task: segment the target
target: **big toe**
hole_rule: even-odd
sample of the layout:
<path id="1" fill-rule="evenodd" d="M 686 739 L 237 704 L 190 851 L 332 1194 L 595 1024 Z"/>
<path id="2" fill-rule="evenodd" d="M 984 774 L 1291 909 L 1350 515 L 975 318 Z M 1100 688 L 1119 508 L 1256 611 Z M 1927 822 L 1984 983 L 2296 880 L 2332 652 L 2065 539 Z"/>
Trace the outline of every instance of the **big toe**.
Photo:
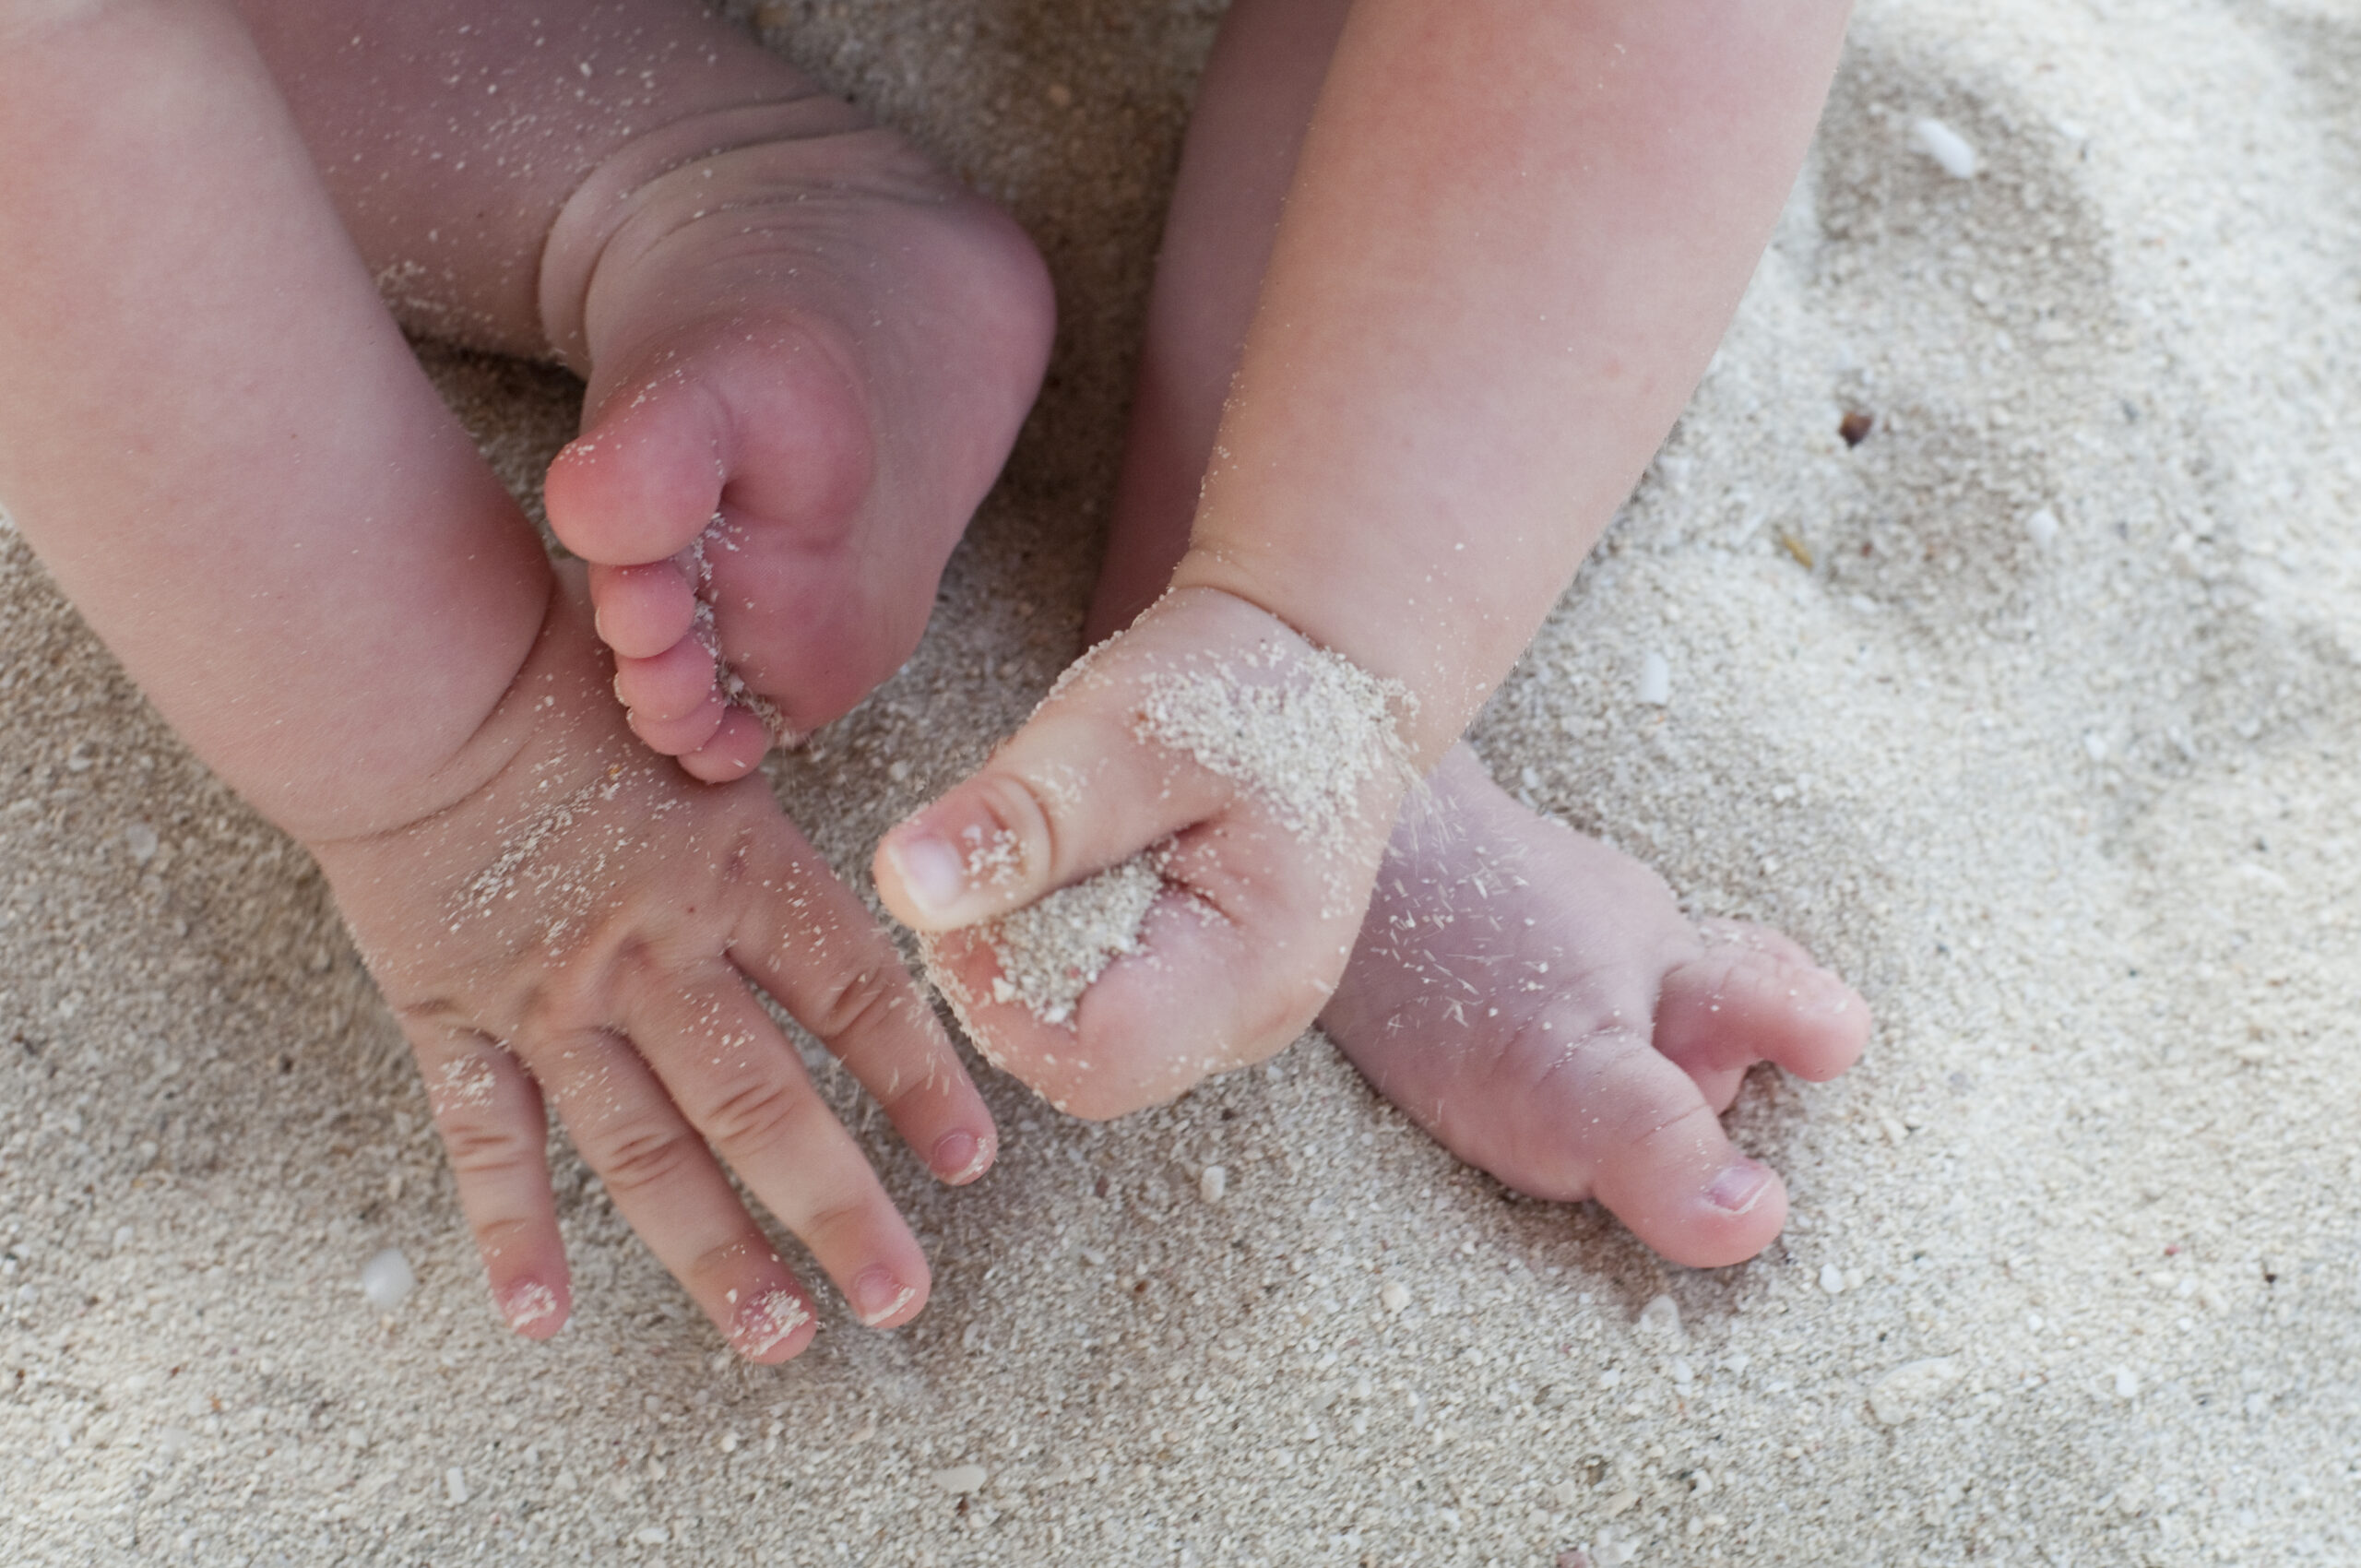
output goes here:
<path id="1" fill-rule="evenodd" d="M 662 561 L 694 542 L 718 512 L 827 531 L 849 518 L 872 478 L 873 456 L 864 399 L 844 355 L 799 323 L 731 320 L 692 327 L 632 357 L 613 377 L 594 374 L 586 431 L 552 463 L 544 492 L 552 529 L 569 550 L 593 562 L 622 566 Z"/>
<path id="2" fill-rule="evenodd" d="M 1857 1061 L 1869 1038 L 1871 1020 L 1867 1004 L 1856 992 L 1785 936 L 1744 922 L 1709 922 L 1703 953 L 1668 971 L 1660 984 L 1654 1041 L 1658 1051 L 1688 1072 L 1713 1106 L 1727 1107 L 1746 1069 L 1766 1060 L 1808 1080 L 1823 1081 L 1840 1075 Z"/>
<path id="3" fill-rule="evenodd" d="M 1752 1257 L 1776 1237 L 1786 1219 L 1785 1188 L 1775 1171 L 1738 1152 L 1692 1078 L 1643 1040 L 1598 1042 L 1590 1052 L 1594 1069 L 1576 1105 L 1580 1126 L 1565 1129 L 1588 1168 L 1590 1193 L 1645 1243 L 1670 1262 L 1692 1267 L 1724 1266 Z"/>

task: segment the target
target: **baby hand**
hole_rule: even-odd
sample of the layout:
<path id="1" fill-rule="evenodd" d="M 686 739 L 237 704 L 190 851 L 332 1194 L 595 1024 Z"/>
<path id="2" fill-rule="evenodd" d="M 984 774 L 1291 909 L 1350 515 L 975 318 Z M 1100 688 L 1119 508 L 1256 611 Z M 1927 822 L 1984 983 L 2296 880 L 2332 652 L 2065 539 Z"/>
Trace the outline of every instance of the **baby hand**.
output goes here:
<path id="1" fill-rule="evenodd" d="M 919 1312 L 930 1286 L 926 1260 L 857 1146 L 817 1094 L 793 1049 L 748 987 L 769 993 L 843 1062 L 941 1180 L 961 1183 L 982 1174 L 996 1149 L 991 1116 L 890 943 L 753 778 L 720 788 L 695 784 L 632 737 L 608 690 L 610 671 L 578 594 L 564 593 L 510 695 L 487 727 L 514 743 L 503 767 L 455 806 L 393 832 L 314 846 L 364 957 L 414 1049 L 499 1309 L 514 1328 L 537 1339 L 556 1333 L 570 1313 L 569 1282 L 544 1158 L 546 1099 L 622 1213 L 742 1356 L 784 1360 L 810 1341 L 812 1301 L 731 1190 L 722 1162 L 808 1247 L 866 1325 L 898 1325 Z"/>
<path id="2" fill-rule="evenodd" d="M 1172 1098 L 1208 1075 L 1265 1059 L 1299 1036 L 1323 1005 L 1355 943 L 1383 849 L 1413 772 L 1396 732 L 1408 695 L 1308 641 L 1262 609 L 1217 589 L 1180 589 L 1071 669 L 1031 719 L 979 774 L 888 835 L 875 861 L 879 891 L 895 915 L 927 935 L 931 969 L 986 1056 L 1074 1114 L 1109 1117 Z"/>

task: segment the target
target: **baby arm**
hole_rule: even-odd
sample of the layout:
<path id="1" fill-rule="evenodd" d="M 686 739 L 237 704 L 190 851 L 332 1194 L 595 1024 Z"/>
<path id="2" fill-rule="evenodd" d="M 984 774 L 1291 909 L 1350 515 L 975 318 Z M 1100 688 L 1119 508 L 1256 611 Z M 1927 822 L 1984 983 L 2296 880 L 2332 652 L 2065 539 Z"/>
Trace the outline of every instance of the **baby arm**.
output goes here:
<path id="1" fill-rule="evenodd" d="M 751 977 L 824 1037 L 945 1178 L 979 1174 L 993 1147 L 990 1119 L 884 938 L 754 782 L 706 791 L 646 756 L 615 714 L 587 609 L 429 387 L 361 267 L 244 33 L 219 6 L 0 3 L 0 497 L 75 603 L 176 730 L 248 801 L 313 851 L 418 1053 L 502 1311 L 524 1332 L 545 1336 L 565 1322 L 568 1287 L 541 1154 L 546 1095 L 625 1214 L 742 1352 L 777 1360 L 808 1342 L 809 1300 L 731 1192 L 707 1142 L 813 1250 L 869 1323 L 902 1322 L 923 1301 L 924 1259 L 850 1138 L 834 1122 L 743 981 Z"/>
<path id="2" fill-rule="evenodd" d="M 1346 25 L 1303 148 L 1174 593 L 1070 680 L 979 776 L 889 836 L 879 859 L 879 886 L 898 917 L 936 933 L 996 915 L 1166 839 L 1154 865 L 1167 885 L 1133 953 L 1114 959 L 1061 1027 L 990 996 L 993 944 L 964 934 L 941 940 L 940 958 L 994 1054 L 1062 1103 L 1105 1114 L 1170 1095 L 1206 1071 L 1265 1057 L 1308 1023 L 1344 964 L 1404 782 L 1440 756 L 1509 668 L 1680 410 L 1728 320 L 1799 163 L 1836 57 L 1845 7 L 1830 0 L 1750 5 L 1359 0 Z M 1184 667 L 1319 668 L 1315 647 L 1395 683 L 1403 767 L 1371 770 L 1349 840 L 1308 844 L 1264 789 L 1180 744 L 1151 717 Z"/>

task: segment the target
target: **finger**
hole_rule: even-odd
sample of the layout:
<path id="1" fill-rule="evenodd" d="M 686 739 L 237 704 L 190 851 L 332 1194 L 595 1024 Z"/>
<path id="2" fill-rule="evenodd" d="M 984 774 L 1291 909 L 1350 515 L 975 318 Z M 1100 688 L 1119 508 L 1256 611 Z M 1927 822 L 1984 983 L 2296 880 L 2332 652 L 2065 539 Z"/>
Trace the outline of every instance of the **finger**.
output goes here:
<path id="1" fill-rule="evenodd" d="M 634 1039 L 687 1120 L 773 1214 L 804 1242 L 865 1324 L 878 1326 L 906 1321 L 922 1307 L 930 1280 L 922 1253 L 859 1146 L 815 1090 L 794 1051 L 751 997 L 734 969 L 724 969 L 695 984 L 651 988 L 638 998 L 629 1021 Z"/>
<path id="2" fill-rule="evenodd" d="M 684 1119 L 649 1065 L 624 1039 L 604 1032 L 578 1036 L 535 1051 L 533 1065 L 582 1158 L 601 1179 L 617 1209 L 741 1355 L 762 1364 L 782 1361 L 804 1349 L 815 1330 L 811 1299 L 744 1207 L 701 1138 Z"/>
<path id="3" fill-rule="evenodd" d="M 546 1339 L 563 1328 L 570 1314 L 570 1284 L 546 1166 L 546 1117 L 540 1089 L 505 1048 L 476 1031 L 452 1029 L 432 1021 L 405 1019 L 404 1026 L 421 1070 L 433 1120 L 454 1169 L 461 1206 L 485 1268 L 494 1301 L 509 1326 L 530 1338 Z"/>
<path id="4" fill-rule="evenodd" d="M 677 562 L 661 561 L 647 564 L 618 566 L 592 564 L 587 576 L 595 611 L 595 624 L 601 638 L 618 656 L 643 659 L 658 655 L 688 636 L 695 619 L 696 600 L 690 585 Z"/>
<path id="5" fill-rule="evenodd" d="M 729 705 L 712 732 L 699 746 L 678 755 L 681 767 L 706 784 L 730 783 L 755 770 L 769 748 L 770 737 L 760 719 L 743 707 Z"/>
<path id="6" fill-rule="evenodd" d="M 884 836 L 875 858 L 873 871 L 880 897 L 896 918 L 920 932 L 942 932 L 1013 910 L 1116 862 L 1216 811 L 1235 791 L 1224 778 L 1139 737 L 1135 685 L 1119 669 L 1086 672 L 1056 695 L 976 775 Z M 1119 640 L 1103 655 L 1120 667 L 1123 646 Z"/>
<path id="7" fill-rule="evenodd" d="M 763 888 L 732 933 L 728 953 L 740 969 L 782 1005 L 850 1071 L 938 1179 L 955 1186 L 978 1180 L 996 1158 L 997 1134 L 991 1116 L 926 997 L 870 912 L 801 837 L 789 831 L 778 835 L 750 870 Z"/>
<path id="8" fill-rule="evenodd" d="M 653 657 L 638 658 L 616 654 L 615 693 L 627 708 L 646 719 L 658 721 L 680 719 L 698 710 L 715 694 L 715 659 L 697 638 L 683 636 Z"/>
<path id="9" fill-rule="evenodd" d="M 1755 1062 L 1766 1060 L 1811 1081 L 1834 1078 L 1856 1063 L 1868 1039 L 1871 1022 L 1866 1002 L 1840 979 L 1813 963 L 1802 948 L 1780 934 L 1744 922 L 1720 921 L 1705 926 L 1706 947 L 1701 956 L 1667 972 L 1659 992 L 1655 1039 L 1659 1050 L 1695 1077 L 1710 1100 L 1726 1107 L 1743 1073 Z"/>

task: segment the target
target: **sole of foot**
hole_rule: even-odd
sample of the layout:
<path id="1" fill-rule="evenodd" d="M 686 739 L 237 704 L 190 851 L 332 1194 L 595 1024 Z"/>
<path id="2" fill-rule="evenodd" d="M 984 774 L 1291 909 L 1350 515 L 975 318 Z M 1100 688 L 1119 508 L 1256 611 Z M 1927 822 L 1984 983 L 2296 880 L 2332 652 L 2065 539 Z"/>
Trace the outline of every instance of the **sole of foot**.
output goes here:
<path id="1" fill-rule="evenodd" d="M 583 264 L 577 340 L 588 380 L 583 434 L 550 468 L 545 499 L 554 532 L 590 564 L 599 632 L 617 657 L 617 688 L 642 739 L 712 782 L 739 777 L 755 766 L 773 731 L 805 731 L 846 711 L 906 659 L 924 628 L 943 563 L 1000 469 L 1038 385 L 1054 318 L 1045 268 L 1014 220 L 935 170 L 894 133 L 861 126 L 742 146 L 670 167 L 615 198 L 624 216 L 576 244 L 597 252 Z"/>

